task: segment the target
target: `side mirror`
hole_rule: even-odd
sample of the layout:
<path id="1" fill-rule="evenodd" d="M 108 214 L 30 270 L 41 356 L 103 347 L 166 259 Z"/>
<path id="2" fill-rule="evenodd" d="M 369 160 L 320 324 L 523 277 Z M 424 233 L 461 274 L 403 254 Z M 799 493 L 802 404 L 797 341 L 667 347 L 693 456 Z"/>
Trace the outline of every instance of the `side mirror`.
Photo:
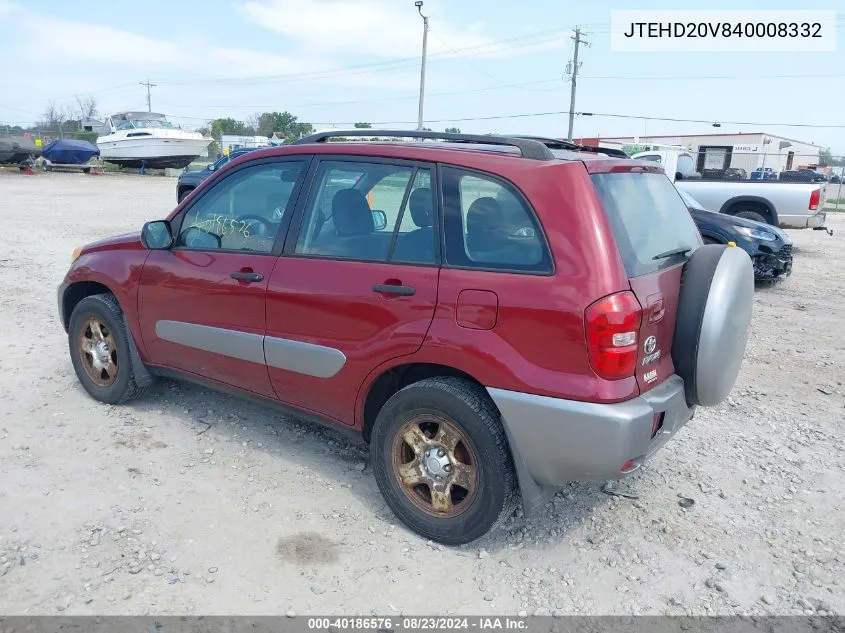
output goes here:
<path id="1" fill-rule="evenodd" d="M 206 169 L 210 171 L 214 171 L 215 169 L 215 167 L 214 163 L 209 163 L 206 167 Z"/>
<path id="2" fill-rule="evenodd" d="M 222 245 L 222 241 L 220 236 L 201 229 L 198 227 L 195 226 L 186 228 L 181 234 L 181 242 L 185 247 L 202 250 L 211 250 L 220 249 Z"/>
<path id="3" fill-rule="evenodd" d="M 170 248 L 173 243 L 170 224 L 167 220 L 160 220 L 145 223 L 142 229 L 141 236 L 142 243 L 146 248 L 154 250 L 165 250 Z"/>
<path id="4" fill-rule="evenodd" d="M 383 230 L 387 225 L 387 217 L 385 212 L 381 210 L 372 210 L 372 213 L 376 231 Z"/>

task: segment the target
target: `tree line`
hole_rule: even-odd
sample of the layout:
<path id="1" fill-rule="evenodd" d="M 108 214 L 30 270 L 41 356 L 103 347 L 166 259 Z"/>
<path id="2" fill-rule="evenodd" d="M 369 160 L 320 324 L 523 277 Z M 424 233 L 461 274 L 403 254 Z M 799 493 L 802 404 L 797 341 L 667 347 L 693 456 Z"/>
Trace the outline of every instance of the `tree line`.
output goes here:
<path id="1" fill-rule="evenodd" d="M 315 129 L 311 123 L 299 120 L 298 117 L 287 111 L 273 111 L 254 114 L 245 121 L 227 117 L 213 119 L 198 131 L 219 141 L 222 135 L 255 136 L 275 137 L 286 142 L 290 142 L 313 133 Z M 58 106 L 54 101 L 48 101 L 41 117 L 31 127 L 12 126 L 9 131 L 26 131 L 57 137 L 72 136 L 94 141 L 102 130 L 82 131 L 82 122 L 89 119 L 96 119 L 99 113 L 96 99 L 91 96 L 87 97 L 77 97 L 73 105 Z M 372 129 L 373 124 L 362 121 L 354 123 L 356 129 Z M 445 132 L 460 133 L 460 129 L 456 127 L 446 127 Z"/>
<path id="2" fill-rule="evenodd" d="M 301 121 L 287 110 L 283 112 L 270 112 L 256 113 L 246 121 L 238 120 L 230 117 L 213 119 L 209 125 L 202 127 L 199 131 L 218 140 L 224 135 L 275 137 L 290 142 L 308 135 L 314 133 L 315 129 L 311 123 Z M 357 129 L 372 129 L 372 124 L 368 122 L 356 122 L 353 126 Z M 460 133 L 460 129 L 456 127 L 446 128 L 446 132 Z"/>

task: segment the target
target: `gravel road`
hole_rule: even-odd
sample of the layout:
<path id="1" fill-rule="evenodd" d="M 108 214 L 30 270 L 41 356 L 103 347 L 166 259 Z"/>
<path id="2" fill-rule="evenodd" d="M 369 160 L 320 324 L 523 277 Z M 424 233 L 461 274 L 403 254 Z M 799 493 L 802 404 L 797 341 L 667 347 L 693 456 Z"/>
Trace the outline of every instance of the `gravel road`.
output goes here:
<path id="1" fill-rule="evenodd" d="M 784 282 L 757 291 L 753 327 L 744 366 L 733 395 L 723 406 L 704 410 L 635 478 L 618 484 L 608 495 L 597 485 L 573 484 L 561 491 L 536 519 L 512 518 L 503 529 L 467 547 L 447 548 L 422 540 L 397 523 L 377 492 L 364 449 L 328 431 L 237 399 L 181 383 L 161 381 L 143 398 L 126 406 L 105 406 L 90 399 L 76 382 L 56 308 L 56 289 L 75 246 L 113 234 L 138 230 L 144 220 L 162 217 L 175 205 L 174 179 L 115 175 L 40 174 L 27 177 L 12 171 L 0 174 L 0 210 L 5 234 L 0 261 L 0 582 L 0 613 L 7 614 L 542 614 L 770 614 L 845 613 L 845 431 L 844 359 L 845 215 L 830 220 L 836 235 L 792 230 L 796 253 L 795 273 Z"/>

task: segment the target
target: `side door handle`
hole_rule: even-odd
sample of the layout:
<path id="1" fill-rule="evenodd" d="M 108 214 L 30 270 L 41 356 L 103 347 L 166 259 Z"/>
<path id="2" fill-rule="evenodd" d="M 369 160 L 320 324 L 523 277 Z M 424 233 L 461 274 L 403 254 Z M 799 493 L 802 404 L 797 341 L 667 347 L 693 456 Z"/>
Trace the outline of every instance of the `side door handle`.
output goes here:
<path id="1" fill-rule="evenodd" d="M 409 286 L 388 284 L 375 284 L 373 287 L 373 291 L 377 293 L 398 295 L 403 296 L 411 296 L 415 294 L 415 288 Z"/>
<path id="2" fill-rule="evenodd" d="M 259 273 L 243 271 L 235 271 L 230 274 L 231 279 L 232 278 L 240 281 L 244 281 L 249 283 L 254 282 L 259 282 L 263 280 L 263 275 Z"/>

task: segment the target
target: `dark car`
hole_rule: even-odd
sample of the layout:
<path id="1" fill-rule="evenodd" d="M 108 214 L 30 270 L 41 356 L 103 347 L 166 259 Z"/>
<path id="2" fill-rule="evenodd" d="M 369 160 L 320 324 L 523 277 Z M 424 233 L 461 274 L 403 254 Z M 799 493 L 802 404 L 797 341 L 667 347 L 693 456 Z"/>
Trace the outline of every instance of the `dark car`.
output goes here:
<path id="1" fill-rule="evenodd" d="M 231 151 L 228 155 L 221 156 L 214 162 L 207 165 L 204 169 L 192 171 L 186 171 L 179 176 L 177 183 L 177 202 L 181 203 L 186 196 L 216 171 L 238 157 L 251 151 L 253 151 L 258 148 L 239 148 Z"/>
<path id="2" fill-rule="evenodd" d="M 790 170 L 782 172 L 779 176 L 779 180 L 803 182 L 823 182 L 827 180 L 827 177 L 823 174 L 811 169 L 799 169 L 797 170 Z"/>
<path id="3" fill-rule="evenodd" d="M 691 196 L 682 190 L 678 190 L 693 218 L 705 243 L 712 244 L 725 244 L 733 242 L 747 252 L 751 258 L 754 266 L 755 280 L 759 282 L 769 282 L 784 278 L 791 274 L 793 259 L 791 238 L 782 230 L 771 225 L 707 210 Z"/>
<path id="4" fill-rule="evenodd" d="M 519 505 L 530 515 L 570 481 L 624 479 L 637 470 L 703 407 L 714 406 L 728 398 L 743 360 L 753 302 L 753 265 L 743 249 L 704 244 L 686 207 L 659 166 L 579 151 L 553 151 L 536 140 L 496 136 L 368 129 L 319 133 L 283 146 L 249 152 L 213 174 L 164 219 L 146 223 L 139 233 L 105 239 L 78 249 L 57 295 L 75 374 L 92 398 L 112 405 L 129 400 L 157 376 L 176 376 L 258 399 L 285 411 L 355 433 L 369 443 L 372 472 L 387 504 L 400 520 L 425 537 L 452 545 L 472 541 L 507 519 Z M 449 142 L 327 142 L 353 136 L 445 140 Z"/>
<path id="5" fill-rule="evenodd" d="M 763 168 L 757 168 L 751 172 L 750 179 L 753 180 L 778 180 L 778 174 L 773 168 L 769 167 Z"/>
<path id="6" fill-rule="evenodd" d="M 747 173 L 745 169 L 739 168 L 728 168 L 724 170 L 723 179 L 730 180 L 743 180 L 747 178 Z"/>

